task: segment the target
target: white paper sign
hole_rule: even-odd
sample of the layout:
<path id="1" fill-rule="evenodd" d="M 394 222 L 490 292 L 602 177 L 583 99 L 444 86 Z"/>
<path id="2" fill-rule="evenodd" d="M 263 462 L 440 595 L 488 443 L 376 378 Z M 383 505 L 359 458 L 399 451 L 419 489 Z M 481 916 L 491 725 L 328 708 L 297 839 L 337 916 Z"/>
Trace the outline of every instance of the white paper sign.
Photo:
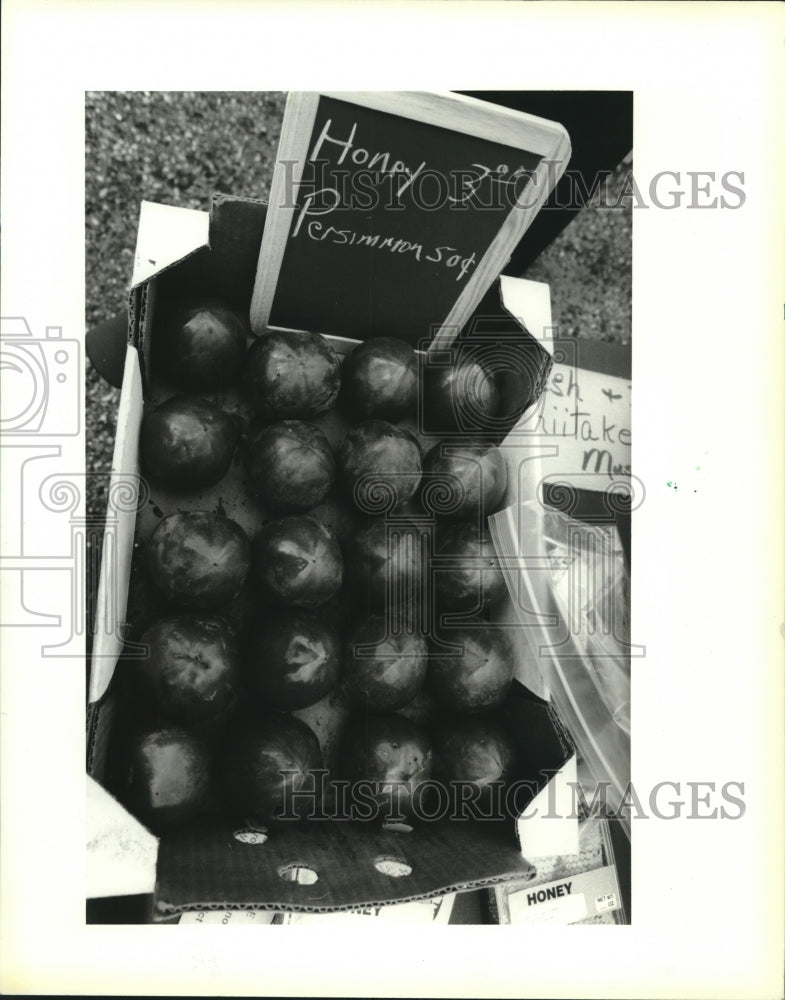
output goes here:
<path id="1" fill-rule="evenodd" d="M 621 901 L 615 865 L 607 865 L 600 868 L 568 875 L 560 879 L 536 885 L 529 885 L 508 894 L 509 922 L 513 924 L 532 924 L 547 923 L 568 924 L 590 917 L 600 916 L 621 908 Z"/>
<path id="2" fill-rule="evenodd" d="M 535 442 L 544 447 L 542 454 L 542 473 L 546 480 L 570 484 L 577 488 L 606 491 L 611 483 L 629 481 L 631 461 L 631 384 L 629 380 L 585 370 L 573 365 L 554 363 L 546 388 L 537 404 L 525 416 L 513 433 L 517 441 Z"/>

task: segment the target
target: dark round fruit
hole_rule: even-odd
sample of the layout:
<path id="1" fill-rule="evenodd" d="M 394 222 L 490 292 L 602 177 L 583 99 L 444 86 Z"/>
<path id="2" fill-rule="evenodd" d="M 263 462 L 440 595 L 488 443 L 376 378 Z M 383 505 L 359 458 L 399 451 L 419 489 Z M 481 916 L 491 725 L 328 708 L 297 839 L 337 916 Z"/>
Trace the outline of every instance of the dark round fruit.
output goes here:
<path id="1" fill-rule="evenodd" d="M 269 420 L 313 417 L 330 409 L 335 403 L 340 387 L 340 360 L 324 337 L 314 333 L 294 331 L 279 331 L 265 334 L 254 342 L 247 353 L 245 382 L 254 410 L 262 417 Z"/>
<path id="2" fill-rule="evenodd" d="M 210 391 L 228 388 L 238 382 L 246 354 L 246 346 L 250 328 L 247 320 L 231 310 L 213 305 L 189 309 L 176 315 L 162 337 L 166 367 L 173 384 L 189 391 Z"/>
<path id="3" fill-rule="evenodd" d="M 435 600 L 435 607 L 438 612 L 478 612 L 498 606 L 505 598 L 508 592 L 489 533 L 473 522 L 440 525 L 437 530 L 432 569 L 432 581 Z"/>
<path id="4" fill-rule="evenodd" d="M 455 784 L 470 783 L 480 789 L 480 794 L 475 801 L 484 802 L 491 793 L 490 784 L 498 782 L 501 788 L 516 778 L 518 767 L 518 754 L 510 735 L 497 719 L 486 717 L 456 717 L 434 728 L 434 778 L 446 786 L 452 802 L 467 801 L 471 796 L 459 794 Z"/>
<path id="5" fill-rule="evenodd" d="M 512 683 L 515 666 L 512 648 L 503 631 L 493 626 L 477 626 L 468 628 L 444 629 L 438 638 L 458 648 L 450 651 L 432 644 L 429 661 L 427 683 L 435 702 L 449 712 L 464 713 L 478 713 L 495 708 L 504 700 Z"/>
<path id="6" fill-rule="evenodd" d="M 334 596 L 341 587 L 343 576 L 343 561 L 340 548 L 329 530 L 313 517 L 301 515 L 285 517 L 271 522 L 264 526 L 253 541 L 253 558 L 254 574 L 262 596 L 273 603 L 307 606 L 319 605 Z"/>
<path id="7" fill-rule="evenodd" d="M 213 765 L 206 741 L 187 729 L 173 725 L 147 729 L 134 734 L 123 751 L 120 780 L 122 800 L 133 814 L 154 832 L 181 825 L 208 811 L 213 804 Z"/>
<path id="8" fill-rule="evenodd" d="M 412 347 L 401 339 L 389 337 L 373 337 L 356 346 L 345 358 L 342 369 L 342 404 L 353 419 L 359 421 L 374 418 L 396 421 L 408 416 L 415 417 L 417 410 L 419 375 L 418 359 Z"/>
<path id="9" fill-rule="evenodd" d="M 219 717 L 236 703 L 240 678 L 240 655 L 234 636 L 220 619 L 191 617 L 184 615 L 158 620 L 141 635 L 140 643 L 148 647 L 147 657 L 129 661 L 140 694 L 149 707 L 164 716 L 183 723 L 198 723 Z"/>
<path id="10" fill-rule="evenodd" d="M 372 420 L 349 431 L 337 451 L 336 460 L 340 485 L 347 498 L 361 511 L 368 514 L 381 514 L 399 507 L 413 496 L 419 485 L 422 471 L 420 446 L 412 434 L 386 421 Z"/>
<path id="11" fill-rule="evenodd" d="M 222 479 L 230 467 L 237 440 L 237 430 L 231 417 L 219 408 L 198 397 L 174 396 L 143 416 L 140 434 L 140 454 L 142 469 L 153 481 L 175 491 L 186 492 L 202 489 L 213 485 Z"/>
<path id="12" fill-rule="evenodd" d="M 423 536 L 416 524 L 406 521 L 388 521 L 382 518 L 372 518 L 355 529 L 345 545 L 345 563 L 347 580 L 357 601 L 364 606 L 386 611 L 390 615 L 410 615 L 414 621 L 424 609 L 420 605 L 419 595 L 424 571 Z"/>
<path id="13" fill-rule="evenodd" d="M 344 645 L 343 666 L 343 683 L 345 691 L 353 703 L 372 711 L 394 711 L 408 705 L 418 694 L 424 682 L 427 668 L 428 647 L 424 636 L 400 630 L 393 635 L 387 617 L 374 615 L 355 626 Z"/>
<path id="14" fill-rule="evenodd" d="M 335 477 L 335 463 L 328 439 L 317 427 L 302 421 L 288 420 L 272 424 L 261 430 L 250 443 L 248 468 L 250 485 L 267 510 L 278 513 L 289 513 L 309 510 L 321 502 L 332 487 Z"/>
<path id="15" fill-rule="evenodd" d="M 363 788 L 362 799 L 370 799 L 374 804 L 356 818 L 390 820 L 402 819 L 412 812 L 412 799 L 418 787 L 430 778 L 432 763 L 431 739 L 423 728 L 405 717 L 395 714 L 368 715 L 363 713 L 350 720 L 342 734 L 339 750 L 340 777 L 354 783 L 362 782 L 370 784 Z"/>
<path id="16" fill-rule="evenodd" d="M 206 512 L 173 513 L 162 520 L 147 543 L 146 556 L 147 568 L 152 581 L 166 598 L 183 606 L 211 610 L 224 605 L 238 594 L 247 575 L 250 563 L 250 544 L 241 527 L 226 517 Z"/>
<path id="17" fill-rule="evenodd" d="M 307 612 L 282 610 L 260 623 L 252 639 L 249 661 L 249 681 L 254 688 L 271 707 L 282 710 L 297 710 L 310 706 L 325 697 L 337 684 L 340 668 L 340 641 L 335 630 Z"/>
<path id="18" fill-rule="evenodd" d="M 460 431 L 488 432 L 494 430 L 500 407 L 500 394 L 494 378 L 485 368 L 479 360 L 466 354 L 451 366 L 429 364 L 424 368 L 423 385 L 423 411 L 425 425 L 429 432 Z"/>
<path id="19" fill-rule="evenodd" d="M 438 517 L 464 519 L 485 517 L 495 512 L 504 498 L 507 487 L 507 468 L 501 451 L 495 447 L 479 444 L 452 444 L 438 443 L 424 455 L 420 496 L 423 507 Z"/>
<path id="20" fill-rule="evenodd" d="M 302 795 L 292 797 L 292 793 L 318 791 L 319 783 L 312 771 L 323 770 L 322 752 L 317 737 L 305 723 L 293 717 L 270 713 L 257 718 L 244 720 L 230 732 L 226 746 L 222 776 L 227 797 L 231 807 L 240 818 L 266 820 L 278 819 L 284 811 L 288 817 L 302 809 L 307 816 L 310 807 L 318 808 L 318 794 L 311 803 Z"/>

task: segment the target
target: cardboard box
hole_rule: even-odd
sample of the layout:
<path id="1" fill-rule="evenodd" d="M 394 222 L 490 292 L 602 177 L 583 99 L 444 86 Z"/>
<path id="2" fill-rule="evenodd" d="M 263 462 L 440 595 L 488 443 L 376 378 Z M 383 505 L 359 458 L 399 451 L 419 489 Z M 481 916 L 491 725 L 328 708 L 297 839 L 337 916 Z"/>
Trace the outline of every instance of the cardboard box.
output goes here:
<path id="1" fill-rule="evenodd" d="M 216 487 L 195 498 L 171 497 L 156 489 L 151 494 L 139 474 L 138 437 L 143 408 L 174 393 L 158 379 L 154 359 L 155 315 L 161 304 L 197 289 L 202 297 L 217 296 L 228 305 L 248 310 L 266 211 L 262 202 L 217 196 L 210 214 L 143 204 L 129 311 L 129 335 L 109 498 L 112 514 L 104 543 L 88 704 L 88 771 L 92 777 L 113 791 L 113 752 L 125 721 L 114 670 L 121 657 L 135 654 L 128 635 L 157 612 L 140 565 L 140 548 L 160 517 L 174 509 L 223 509 L 251 533 L 259 527 L 258 510 L 239 487 L 241 471 L 236 469 Z M 578 827 L 570 820 L 540 824 L 434 822 L 407 833 L 348 823 L 310 823 L 266 840 L 225 820 L 209 820 L 163 836 L 159 841 L 155 882 L 155 914 L 162 920 L 190 911 L 258 909 L 317 913 L 407 902 L 530 877 L 527 844 L 550 840 L 549 855 L 575 842 Z M 573 744 L 550 704 L 516 681 L 509 702 L 527 772 L 539 795 L 552 782 L 562 787 L 574 768 Z M 528 310 L 527 327 L 543 331 L 551 323 L 547 286 L 505 279 L 504 302 L 516 316 Z M 549 354 L 528 331 L 509 323 L 501 333 L 485 330 L 480 341 L 489 347 L 505 339 L 538 365 L 537 394 L 550 364 Z M 330 695 L 325 702 L 297 714 L 316 730 L 328 757 L 340 720 L 341 708 Z M 221 396 L 222 406 L 236 410 L 242 405 L 232 393 Z M 300 868 L 316 872 L 316 880 L 291 879 Z M 513 398 L 523 383 L 511 377 L 505 389 Z M 339 429 L 328 414 L 323 428 L 330 437 Z M 403 878 L 390 874 L 389 862 L 409 870 Z M 515 615 L 508 609 L 506 623 L 514 628 Z M 525 647 L 517 643 L 518 656 L 526 657 Z M 350 345 L 332 340 L 338 350 Z"/>

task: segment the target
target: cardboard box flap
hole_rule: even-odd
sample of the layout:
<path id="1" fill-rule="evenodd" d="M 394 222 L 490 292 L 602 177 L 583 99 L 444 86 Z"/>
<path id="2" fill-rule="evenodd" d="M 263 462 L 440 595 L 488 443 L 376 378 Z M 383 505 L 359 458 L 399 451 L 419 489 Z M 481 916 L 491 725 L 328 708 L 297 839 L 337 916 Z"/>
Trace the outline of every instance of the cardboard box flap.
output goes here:
<path id="1" fill-rule="evenodd" d="M 267 205 L 262 201 L 215 193 L 212 198 L 209 215 L 209 244 L 187 258 L 176 267 L 165 270 L 156 280 L 158 287 L 158 298 L 162 301 L 192 301 L 196 293 L 200 302 L 215 299 L 247 315 L 265 222 Z"/>
<path id="2" fill-rule="evenodd" d="M 508 313 L 536 339 L 549 355 L 553 355 L 550 289 L 549 284 L 512 277 L 505 274 L 499 277 L 501 303 Z"/>
<path id="3" fill-rule="evenodd" d="M 528 858 L 537 859 L 554 855 L 573 855 L 579 852 L 579 826 L 576 805 L 577 771 L 577 757 L 573 754 L 563 767 L 552 779 L 548 786 L 537 795 L 525 812 L 516 822 L 522 853 Z"/>
<path id="4" fill-rule="evenodd" d="M 122 391 L 120 401 L 102 551 L 102 567 L 96 601 L 95 630 L 90 669 L 88 701 L 92 703 L 99 701 L 106 693 L 125 642 L 125 625 L 137 508 L 147 489 L 139 473 L 138 443 L 142 414 L 142 383 L 138 352 L 130 344 L 127 349 Z"/>
<path id="5" fill-rule="evenodd" d="M 201 211 L 144 201 L 141 204 L 132 281 L 132 287 L 136 287 L 162 271 L 207 245 L 209 240 L 209 214 Z"/>
<path id="6" fill-rule="evenodd" d="M 421 823 L 414 833 L 393 833 L 375 825 L 312 820 L 305 829 L 299 823 L 273 833 L 264 844 L 239 842 L 234 836 L 235 828 L 224 823 L 182 830 L 161 839 L 154 909 L 161 917 L 191 909 L 258 907 L 263 899 L 265 908 L 309 912 L 348 909 L 360 903 L 402 902 L 493 884 L 512 878 L 525 879 L 535 872 L 517 848 L 508 823 Z M 300 867 L 316 873 L 317 880 L 307 884 L 289 880 L 285 874 Z M 410 874 L 398 877 L 385 873 L 391 860 L 412 869 Z"/>
<path id="7" fill-rule="evenodd" d="M 258 906 L 261 899 L 267 907 L 301 911 L 349 909 L 360 904 L 401 902 L 498 883 L 513 878 L 529 878 L 534 871 L 516 844 L 517 831 L 509 818 L 462 821 L 420 819 L 412 833 L 387 832 L 376 824 L 314 818 L 305 824 L 279 822 L 264 843 L 245 843 L 234 838 L 239 826 L 217 821 L 162 836 L 160 844 L 155 906 L 161 916 L 196 908 Z M 517 685 L 507 708 L 524 765 L 514 804 L 523 810 L 575 754 L 572 742 L 549 704 Z M 303 867 L 315 872 L 317 880 L 309 884 L 292 883 L 280 873 Z M 384 861 L 403 862 L 412 872 L 400 878 L 386 873 Z M 573 823 L 551 818 L 546 825 L 567 827 L 560 842 L 571 843 Z"/>
<path id="8" fill-rule="evenodd" d="M 87 837 L 86 896 L 90 898 L 148 893 L 153 891 L 158 839 L 128 813 L 121 805 L 91 777 L 87 775 Z"/>

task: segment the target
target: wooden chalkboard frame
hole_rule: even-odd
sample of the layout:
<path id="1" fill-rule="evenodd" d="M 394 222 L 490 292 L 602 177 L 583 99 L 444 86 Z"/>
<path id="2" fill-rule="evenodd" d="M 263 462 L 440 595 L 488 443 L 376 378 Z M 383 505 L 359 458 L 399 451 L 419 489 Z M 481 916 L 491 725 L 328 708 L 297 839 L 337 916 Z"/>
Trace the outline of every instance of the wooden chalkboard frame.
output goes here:
<path id="1" fill-rule="evenodd" d="M 430 349 L 443 349 L 451 344 L 480 300 L 507 262 L 513 250 L 565 170 L 571 151 L 569 136 L 562 125 L 531 115 L 454 93 L 402 92 L 295 92 L 288 96 L 270 194 L 267 221 L 262 241 L 250 312 L 252 329 L 258 336 L 268 331 L 291 328 L 269 324 L 286 245 L 294 218 L 295 204 L 286 198 L 286 187 L 297 189 L 305 168 L 320 99 L 330 98 L 498 143 L 535 154 L 542 158 L 529 185 L 509 211 L 494 238 L 433 338 Z M 521 196 L 530 197 L 533 189 L 538 196 L 524 207 Z M 285 161 L 289 166 L 288 174 L 283 167 Z"/>

